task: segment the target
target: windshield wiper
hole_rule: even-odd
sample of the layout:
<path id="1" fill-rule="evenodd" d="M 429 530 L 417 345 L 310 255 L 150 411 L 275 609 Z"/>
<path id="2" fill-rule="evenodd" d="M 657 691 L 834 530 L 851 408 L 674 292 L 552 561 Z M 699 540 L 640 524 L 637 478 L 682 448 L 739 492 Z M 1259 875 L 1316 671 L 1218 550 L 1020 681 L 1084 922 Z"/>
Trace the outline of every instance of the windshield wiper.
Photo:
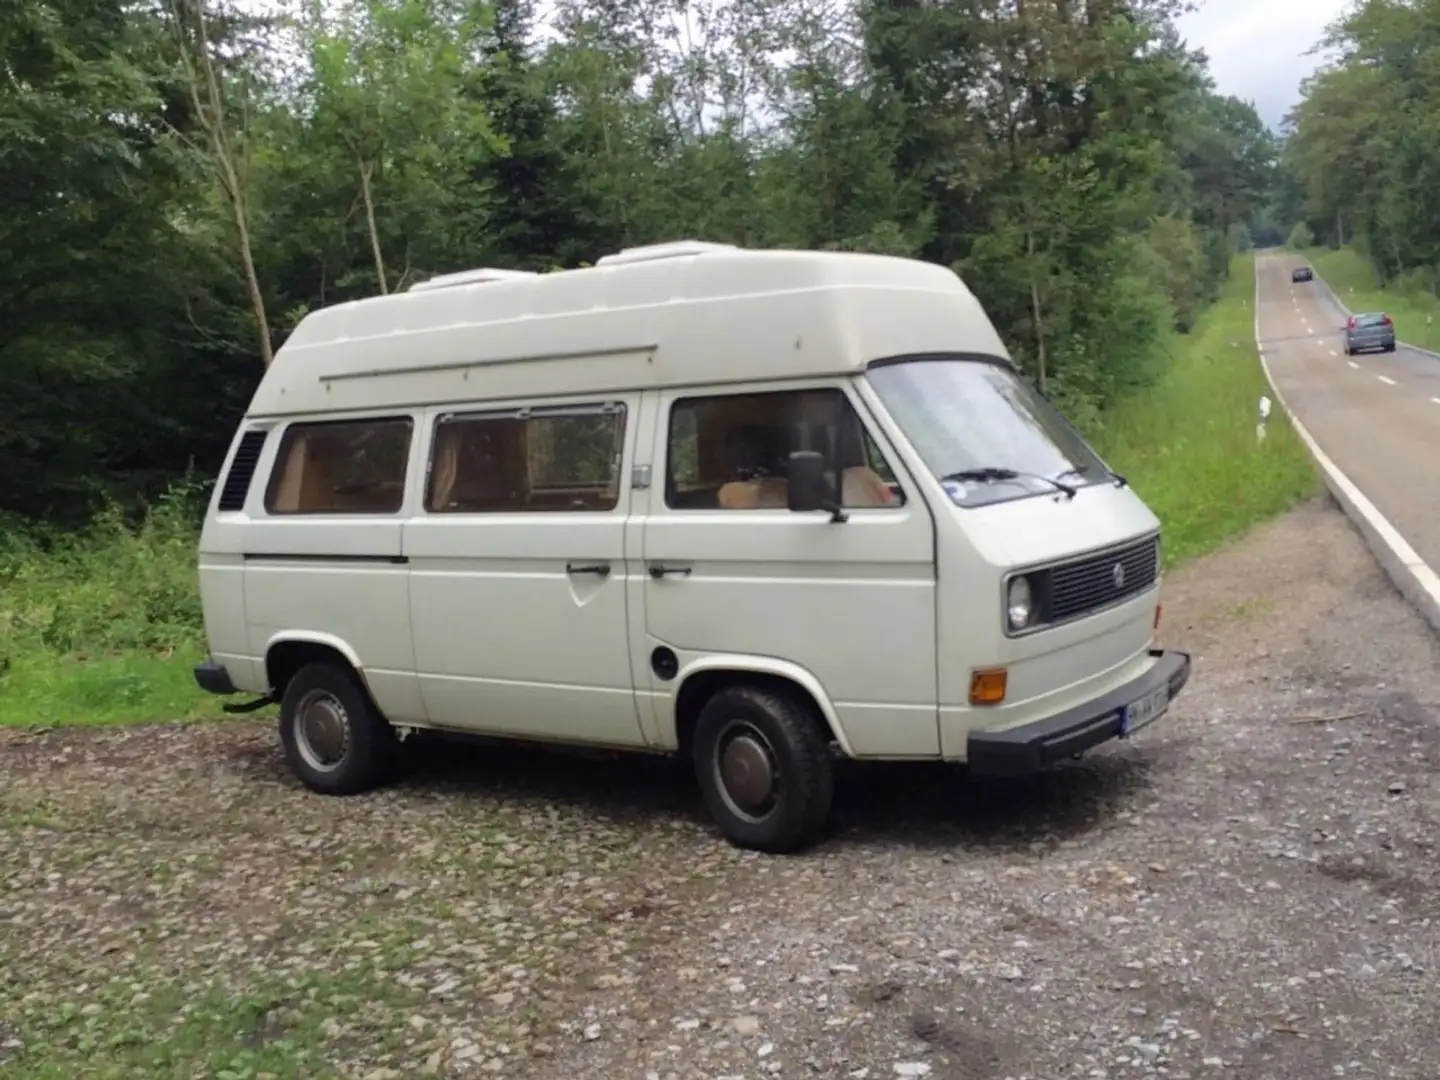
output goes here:
<path id="1" fill-rule="evenodd" d="M 1118 488 L 1122 488 L 1128 486 L 1128 480 L 1122 475 L 1115 472 L 1107 467 L 1104 467 L 1108 475 Z M 1079 476 L 1083 477 L 1088 470 L 1079 467 L 1065 470 L 1057 475 L 1056 479 L 1059 479 L 1071 476 Z"/>
<path id="2" fill-rule="evenodd" d="M 1009 480 L 1023 478 L 1035 479 L 1051 485 L 1071 499 L 1075 497 L 1077 489 L 1058 480 L 1035 473 L 1025 472 L 1003 467 L 989 466 L 958 471 L 942 477 L 941 481 L 976 481 L 980 482 Z"/>

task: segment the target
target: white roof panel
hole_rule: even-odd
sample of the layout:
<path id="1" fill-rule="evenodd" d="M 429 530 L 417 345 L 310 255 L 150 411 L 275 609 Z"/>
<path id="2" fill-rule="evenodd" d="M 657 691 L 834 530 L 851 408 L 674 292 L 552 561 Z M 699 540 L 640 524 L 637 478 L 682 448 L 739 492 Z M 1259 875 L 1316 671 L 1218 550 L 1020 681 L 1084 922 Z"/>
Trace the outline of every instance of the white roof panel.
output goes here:
<path id="1" fill-rule="evenodd" d="M 609 255 L 595 267 L 544 274 L 468 271 L 433 279 L 410 291 L 344 303 L 306 315 L 280 350 L 252 400 L 250 415 L 257 416 L 598 393 L 653 387 L 853 374 L 883 357 L 941 351 L 1009 355 L 975 297 L 952 270 L 922 261 L 869 254 L 748 249 L 686 241 Z"/>

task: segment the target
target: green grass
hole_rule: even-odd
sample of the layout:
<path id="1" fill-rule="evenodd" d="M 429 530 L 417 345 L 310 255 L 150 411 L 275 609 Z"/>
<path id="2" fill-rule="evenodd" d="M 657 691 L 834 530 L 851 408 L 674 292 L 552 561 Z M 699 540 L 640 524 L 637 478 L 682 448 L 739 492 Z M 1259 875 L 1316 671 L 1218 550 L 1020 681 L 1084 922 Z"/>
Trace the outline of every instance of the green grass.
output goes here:
<path id="1" fill-rule="evenodd" d="M 1231 274 L 1217 302 L 1205 312 L 1189 335 L 1173 335 L 1167 347 L 1173 361 L 1158 384 L 1108 409 L 1091 435 L 1098 450 L 1115 469 L 1128 477 L 1137 492 L 1162 520 L 1167 564 L 1205 553 L 1232 539 L 1256 523 L 1280 513 L 1317 492 L 1319 482 L 1306 449 L 1276 406 L 1272 412 L 1265 441 L 1256 441 L 1258 399 L 1270 390 L 1258 360 L 1253 331 L 1254 262 L 1249 256 L 1234 259 Z"/>
<path id="2" fill-rule="evenodd" d="M 0 534 L 0 726 L 41 726 L 193 719 L 217 713 L 215 699 L 197 689 L 189 672 L 203 653 L 203 635 L 195 569 L 196 513 L 194 499 L 183 491 L 155 508 L 139 528 L 127 524 L 116 511 L 102 515 L 86 535 L 38 541 Z"/>
<path id="3" fill-rule="evenodd" d="M 221 1080 L 250 1080 L 360 1076 L 372 1070 L 337 1069 L 325 1059 L 345 1055 L 345 1043 L 326 1034 L 326 1027 L 343 1017 L 356 1046 L 394 1061 L 402 1052 L 403 1016 L 425 1009 L 422 993 L 397 989 L 377 972 L 366 968 L 349 973 L 261 979 L 254 984 L 220 988 L 213 978 L 187 978 L 155 971 L 134 972 L 94 987 L 81 998 L 23 1010 L 15 1018 L 27 1051 L 8 1062 L 0 1055 L 0 1080 L 72 1080 L 77 1077 L 104 1080 L 138 1077 L 181 1080 L 199 1076 Z M 242 972 L 236 981 L 251 983 Z M 394 1068 L 387 1075 L 405 1075 Z"/>
<path id="4" fill-rule="evenodd" d="M 83 537 L 57 539 L 47 546 L 0 537 L 0 726 L 42 726 L 198 719 L 218 714 L 215 699 L 195 688 L 190 671 L 204 650 L 195 571 L 196 501 L 186 494 L 160 504 L 138 530 L 108 513 Z M 1098 449 L 1132 484 L 1164 523 L 1167 563 L 1204 553 L 1316 492 L 1318 484 L 1308 456 L 1282 415 L 1272 413 L 1267 440 L 1257 444 L 1254 430 L 1258 397 L 1268 390 L 1253 342 L 1253 261 L 1238 257 L 1219 301 L 1205 312 L 1190 335 L 1172 335 L 1165 348 L 1171 361 L 1158 384 L 1111 409 L 1090 427 Z"/>
<path id="5" fill-rule="evenodd" d="M 1337 249 L 1311 248 L 1303 253 L 1316 271 L 1351 311 L 1381 310 L 1392 315 L 1400 341 L 1434 351 L 1440 351 L 1440 302 L 1417 278 L 1399 279 L 1382 288 L 1372 265 L 1363 255 L 1351 248 Z"/>

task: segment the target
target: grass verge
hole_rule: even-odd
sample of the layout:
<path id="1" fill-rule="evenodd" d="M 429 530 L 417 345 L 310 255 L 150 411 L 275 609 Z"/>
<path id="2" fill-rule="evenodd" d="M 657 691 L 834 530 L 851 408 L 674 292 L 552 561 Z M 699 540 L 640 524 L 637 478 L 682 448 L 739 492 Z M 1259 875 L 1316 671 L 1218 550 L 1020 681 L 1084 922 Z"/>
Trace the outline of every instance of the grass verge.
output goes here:
<path id="1" fill-rule="evenodd" d="M 1167 347 L 1173 361 L 1158 384 L 1124 401 L 1104 414 L 1092 437 L 1098 450 L 1116 470 L 1127 476 L 1137 492 L 1162 520 L 1167 564 L 1202 554 L 1318 492 L 1320 486 L 1308 453 L 1278 408 L 1273 409 L 1264 441 L 1256 439 L 1259 397 L 1270 392 L 1254 341 L 1254 263 L 1251 257 L 1237 257 L 1218 301 L 1204 313 L 1189 335 L 1173 335 Z"/>
<path id="2" fill-rule="evenodd" d="M 201 613 L 195 586 L 196 501 L 193 490 L 161 503 L 138 530 L 111 513 L 82 538 L 0 543 L 0 726 L 120 723 L 201 718 L 217 714 L 215 700 L 194 687 L 190 671 L 203 652 Z M 1105 413 L 1090 432 L 1099 450 L 1131 483 L 1164 523 L 1167 563 L 1201 554 L 1314 493 L 1318 485 L 1307 453 L 1282 416 L 1273 414 L 1263 443 L 1255 437 L 1256 403 L 1268 389 L 1253 341 L 1253 260 L 1237 257 L 1222 295 L 1188 335 L 1173 335 L 1166 347 L 1172 361 L 1159 383 Z"/>
<path id="3" fill-rule="evenodd" d="M 1308 249 L 1304 254 L 1319 275 L 1351 311 L 1378 310 L 1388 312 L 1395 322 L 1398 337 L 1402 342 L 1440 353 L 1440 302 L 1418 281 L 1401 278 L 1382 288 L 1372 265 L 1361 253 L 1347 247 L 1339 249 Z"/>

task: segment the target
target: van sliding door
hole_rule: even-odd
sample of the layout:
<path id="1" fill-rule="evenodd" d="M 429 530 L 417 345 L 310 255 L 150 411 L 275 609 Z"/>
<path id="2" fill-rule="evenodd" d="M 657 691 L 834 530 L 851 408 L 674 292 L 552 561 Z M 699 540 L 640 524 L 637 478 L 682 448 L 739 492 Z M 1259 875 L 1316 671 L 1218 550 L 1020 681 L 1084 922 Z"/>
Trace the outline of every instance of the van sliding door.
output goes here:
<path id="1" fill-rule="evenodd" d="M 427 715 L 433 725 L 481 732 L 624 747 L 643 743 L 631 674 L 627 617 L 627 582 L 635 572 L 626 552 L 626 520 L 630 504 L 628 477 L 640 396 L 633 394 L 527 408 L 433 411 L 425 417 L 429 440 L 428 467 L 419 511 L 405 527 L 416 662 Z"/>

